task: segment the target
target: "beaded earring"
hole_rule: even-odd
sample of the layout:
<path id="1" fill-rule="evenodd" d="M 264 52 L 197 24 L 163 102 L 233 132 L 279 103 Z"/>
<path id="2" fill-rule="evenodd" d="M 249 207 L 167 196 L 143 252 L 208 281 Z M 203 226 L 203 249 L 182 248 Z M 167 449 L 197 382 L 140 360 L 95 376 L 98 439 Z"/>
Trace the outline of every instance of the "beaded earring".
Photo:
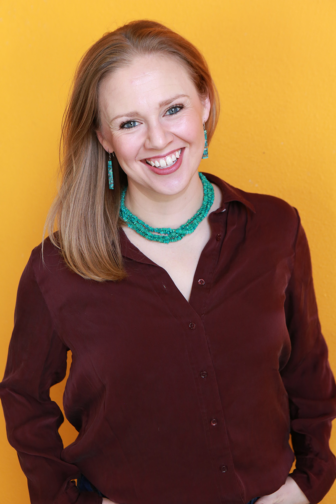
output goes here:
<path id="1" fill-rule="evenodd" d="M 109 153 L 108 166 L 108 177 L 109 189 L 113 190 L 114 188 L 114 182 L 113 171 L 112 162 L 111 153 Z"/>
<path id="2" fill-rule="evenodd" d="M 203 154 L 202 159 L 208 159 L 208 147 L 207 134 L 207 130 L 205 129 L 205 125 L 203 125 L 204 127 L 204 132 L 205 142 Z"/>

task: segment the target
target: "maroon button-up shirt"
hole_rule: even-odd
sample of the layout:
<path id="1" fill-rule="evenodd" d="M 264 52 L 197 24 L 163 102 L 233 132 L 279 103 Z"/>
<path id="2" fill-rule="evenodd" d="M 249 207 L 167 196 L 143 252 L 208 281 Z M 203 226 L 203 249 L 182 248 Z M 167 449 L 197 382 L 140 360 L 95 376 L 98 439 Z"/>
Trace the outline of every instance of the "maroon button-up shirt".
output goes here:
<path id="1" fill-rule="evenodd" d="M 270 196 L 246 193 L 233 188 L 216 177 L 206 176 L 222 190 L 222 207 L 209 215 L 212 236 L 201 254 L 195 275 L 190 300 L 186 301 L 165 270 L 144 256 L 121 231 L 121 244 L 128 277 L 120 283 L 85 280 L 67 268 L 55 247 L 47 240 L 42 263 L 40 246 L 34 250 L 23 274 L 19 287 L 14 328 L 5 375 L 0 387 L 10 443 L 18 450 L 21 465 L 27 476 L 32 504 L 92 504 L 101 502 L 101 496 L 88 492 L 78 493 L 74 480 L 82 473 L 108 498 L 119 504 L 244 504 L 254 497 L 274 492 L 285 482 L 294 458 L 289 441 L 290 432 L 297 460 L 293 477 L 313 504 L 321 500 L 333 483 L 335 476 L 335 460 L 328 446 L 332 418 L 336 415 L 334 383 L 327 359 L 327 349 L 320 330 L 313 287 L 308 246 L 296 210 L 281 200 Z M 80 433 L 76 441 L 64 449 L 57 430 L 62 422 L 61 410 L 49 397 L 49 387 L 65 378 L 67 350 L 72 352 L 73 360 L 64 398 L 65 415 Z"/>

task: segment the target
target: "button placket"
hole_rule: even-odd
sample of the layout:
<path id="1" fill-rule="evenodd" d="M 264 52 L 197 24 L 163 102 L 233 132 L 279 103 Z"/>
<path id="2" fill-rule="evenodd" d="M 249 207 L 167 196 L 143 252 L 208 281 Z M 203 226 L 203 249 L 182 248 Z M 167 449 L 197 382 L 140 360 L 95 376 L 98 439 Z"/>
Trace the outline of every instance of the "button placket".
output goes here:
<path id="1" fill-rule="evenodd" d="M 188 322 L 188 330 L 193 330 L 198 337 L 188 338 L 188 346 L 193 356 L 194 364 L 198 370 L 198 378 L 204 384 L 201 388 L 202 401 L 207 410 L 209 417 L 204 419 L 208 425 L 206 432 L 207 438 L 209 435 L 210 447 L 210 453 L 215 463 L 213 469 L 218 471 L 219 474 L 227 471 L 222 468 L 227 457 L 230 459 L 230 450 L 226 430 L 225 421 L 222 417 L 222 405 L 217 390 L 216 379 L 209 381 L 210 373 L 208 367 L 212 365 L 211 360 L 208 362 L 203 359 L 209 350 L 207 342 L 207 338 L 202 323 L 196 323 L 192 320 Z"/>
<path id="2" fill-rule="evenodd" d="M 221 241 L 225 234 L 224 227 L 216 225 L 213 230 L 212 241 L 209 245 L 208 250 L 200 262 L 195 278 L 194 288 L 190 303 L 176 303 L 177 295 L 166 276 L 161 271 L 161 276 L 156 275 L 154 279 L 156 283 L 160 282 L 159 296 L 165 295 L 164 301 L 172 312 L 184 319 L 185 326 L 185 342 L 190 359 L 191 368 L 195 379 L 199 382 L 194 384 L 199 395 L 200 413 L 200 421 L 202 422 L 204 439 L 207 445 L 209 457 L 208 461 L 212 467 L 212 471 L 219 485 L 220 491 L 224 497 L 235 483 L 235 479 L 231 483 L 231 479 L 224 475 L 227 469 L 221 470 L 223 466 L 231 468 L 232 462 L 230 448 L 222 402 L 219 393 L 217 382 L 216 372 L 210 350 L 211 343 L 208 339 L 207 330 L 207 318 L 204 314 L 204 307 L 208 301 L 213 279 L 211 273 L 213 269 L 209 269 L 209 265 L 214 266 L 217 262 L 221 243 L 216 241 L 217 233 L 221 235 Z M 166 296 L 169 291 L 170 296 Z"/>
<path id="3" fill-rule="evenodd" d="M 232 494 L 232 488 L 236 486 L 237 484 L 234 474 L 230 473 L 232 478 L 228 478 L 229 471 L 229 467 L 232 463 L 232 458 L 229 441 L 226 428 L 225 416 L 220 398 L 218 394 L 216 374 L 211 359 L 204 359 L 209 349 L 207 341 L 206 330 L 201 321 L 197 323 L 197 329 L 195 322 L 189 322 L 190 329 L 196 329 L 193 334 L 192 338 L 190 333 L 186 341 L 192 355 L 192 359 L 194 370 L 197 371 L 197 378 L 202 385 L 198 388 L 201 394 L 201 399 L 205 409 L 203 417 L 205 431 L 204 433 L 209 443 L 209 455 L 212 460 L 212 468 L 219 480 L 222 495 L 226 495 L 228 491 Z"/>
<path id="4" fill-rule="evenodd" d="M 236 485 L 235 480 L 228 479 L 224 474 L 232 464 L 232 458 L 225 417 L 225 413 L 219 392 L 215 368 L 211 353 L 211 342 L 208 338 L 207 331 L 207 318 L 205 308 L 210 301 L 213 278 L 212 273 L 218 260 L 226 228 L 222 213 L 211 223 L 212 238 L 207 247 L 202 254 L 195 275 L 191 297 L 191 304 L 184 306 L 184 314 L 188 317 L 185 321 L 187 331 L 185 341 L 190 358 L 190 362 L 195 378 L 199 383 L 194 383 L 199 394 L 201 416 L 204 436 L 207 441 L 209 460 L 214 474 L 218 481 L 223 496 L 227 496 L 227 490 L 232 494 L 231 488 Z M 182 306 L 176 310 L 182 312 Z"/>

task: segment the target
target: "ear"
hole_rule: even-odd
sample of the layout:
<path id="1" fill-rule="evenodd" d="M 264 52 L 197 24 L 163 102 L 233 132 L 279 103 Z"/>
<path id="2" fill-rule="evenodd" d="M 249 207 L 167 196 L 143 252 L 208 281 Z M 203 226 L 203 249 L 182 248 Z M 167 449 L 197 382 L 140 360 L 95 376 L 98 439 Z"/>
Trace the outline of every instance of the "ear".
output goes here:
<path id="1" fill-rule="evenodd" d="M 207 95 L 206 97 L 202 99 L 203 110 L 202 119 L 203 125 L 208 119 L 210 114 L 211 104 L 209 96 Z"/>
<path id="2" fill-rule="evenodd" d="M 100 130 L 96 130 L 96 134 L 99 141 L 102 146 L 105 150 L 106 152 L 111 153 L 114 151 L 112 144 L 108 141 L 105 138 Z"/>

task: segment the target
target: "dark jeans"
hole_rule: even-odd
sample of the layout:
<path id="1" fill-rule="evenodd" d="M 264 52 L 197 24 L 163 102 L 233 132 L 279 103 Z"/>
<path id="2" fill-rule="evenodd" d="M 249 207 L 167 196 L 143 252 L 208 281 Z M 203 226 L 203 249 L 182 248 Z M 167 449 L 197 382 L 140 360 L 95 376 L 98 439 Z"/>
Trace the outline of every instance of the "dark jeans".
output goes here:
<path id="1" fill-rule="evenodd" d="M 99 490 L 94 487 L 84 475 L 81 475 L 79 479 L 78 478 L 77 486 L 79 491 L 89 491 L 97 493 L 100 497 L 105 497 Z M 259 498 L 255 498 L 250 501 L 246 504 L 254 504 L 257 500 Z"/>
<path id="2" fill-rule="evenodd" d="M 81 475 L 77 482 L 77 487 L 80 492 L 87 491 L 94 492 L 98 494 L 99 496 L 104 497 L 105 497 L 99 490 L 94 487 L 84 475 Z"/>

